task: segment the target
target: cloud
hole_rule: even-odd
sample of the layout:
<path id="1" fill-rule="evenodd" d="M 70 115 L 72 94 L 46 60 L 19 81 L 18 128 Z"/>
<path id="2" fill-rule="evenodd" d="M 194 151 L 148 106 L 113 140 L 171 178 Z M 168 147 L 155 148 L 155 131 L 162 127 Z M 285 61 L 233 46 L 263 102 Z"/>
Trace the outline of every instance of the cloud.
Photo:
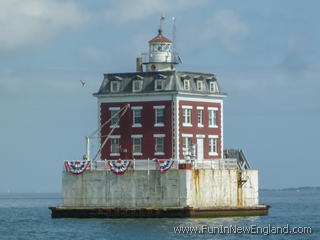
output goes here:
<path id="1" fill-rule="evenodd" d="M 124 0 L 122 1 L 113 1 L 113 6 L 109 8 L 105 11 L 105 15 L 108 20 L 114 23 L 117 21 L 119 23 L 125 23 L 129 22 L 133 20 L 139 20 L 144 19 L 152 15 L 157 15 L 166 14 L 183 10 L 202 4 L 208 0 L 200 0 L 196 1 L 192 0 L 174 0 L 176 1 L 168 0 Z"/>
<path id="2" fill-rule="evenodd" d="M 88 13 L 74 3 L 70 1 L 46 0 L 39 1 L 35 0 L 0 0 L 0 24 L 1 28 L 0 43 L 0 52 L 11 52 L 18 51 L 22 48 L 38 45 L 55 36 L 60 32 L 65 29 L 78 27 L 85 23 L 89 18 Z"/>

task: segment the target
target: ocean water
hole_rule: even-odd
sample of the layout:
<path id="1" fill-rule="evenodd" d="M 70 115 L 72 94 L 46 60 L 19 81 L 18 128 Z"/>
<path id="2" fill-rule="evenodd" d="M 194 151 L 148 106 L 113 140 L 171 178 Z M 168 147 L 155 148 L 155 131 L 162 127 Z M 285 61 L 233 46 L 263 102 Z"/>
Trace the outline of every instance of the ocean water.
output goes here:
<path id="1" fill-rule="evenodd" d="M 230 239 L 237 240 L 246 239 L 309 240 L 320 240 L 320 192 L 270 191 L 261 191 L 260 196 L 261 203 L 272 205 L 269 216 L 199 219 L 88 219 L 52 219 L 48 207 L 60 205 L 62 201 L 61 197 L 57 194 L 0 194 L 0 239 L 12 240 L 43 239 L 61 239 L 65 240 L 72 239 L 92 239 L 96 240 L 109 239 L 126 239 L 124 240 L 137 239 L 141 240 L 148 239 L 212 239 L 223 240 Z M 245 233 L 239 234 L 232 233 L 218 234 L 213 234 L 213 227 L 221 226 L 233 226 L 244 227 L 257 226 L 266 229 L 260 234 Z M 267 228 L 276 227 L 284 227 L 288 225 L 291 227 L 312 227 L 312 234 L 273 234 L 267 235 Z M 178 227 L 193 227 L 206 231 L 193 233 L 175 233 Z"/>

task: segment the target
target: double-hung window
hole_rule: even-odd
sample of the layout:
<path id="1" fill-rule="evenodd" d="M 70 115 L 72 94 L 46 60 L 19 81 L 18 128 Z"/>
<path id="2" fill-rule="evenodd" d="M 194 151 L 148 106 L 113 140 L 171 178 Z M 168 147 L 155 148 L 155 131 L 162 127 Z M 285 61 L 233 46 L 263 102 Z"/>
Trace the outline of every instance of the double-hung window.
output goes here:
<path id="1" fill-rule="evenodd" d="M 119 117 L 120 107 L 111 107 L 109 108 L 110 112 L 110 115 L 111 119 L 110 126 L 111 128 L 118 127 L 119 127 Z"/>
<path id="2" fill-rule="evenodd" d="M 217 110 L 219 109 L 215 108 L 211 108 L 209 106 L 208 110 L 208 113 L 209 127 L 214 128 L 218 127 L 217 126 Z"/>
<path id="3" fill-rule="evenodd" d="M 112 135 L 110 138 L 111 143 L 110 156 L 120 156 L 120 136 L 118 135 Z"/>
<path id="4" fill-rule="evenodd" d="M 132 109 L 132 115 L 133 123 L 132 127 L 141 127 L 142 125 L 142 107 L 140 106 L 133 106 Z"/>
<path id="5" fill-rule="evenodd" d="M 155 111 L 155 122 L 154 126 L 159 127 L 161 127 L 165 125 L 165 106 L 161 105 L 162 106 L 155 106 L 153 107 Z"/>
<path id="6" fill-rule="evenodd" d="M 186 156 L 191 156 L 192 145 L 191 140 L 192 142 L 192 135 L 190 134 L 182 134 L 183 140 L 183 155 Z"/>
<path id="7" fill-rule="evenodd" d="M 119 92 L 120 88 L 120 82 L 118 81 L 111 81 L 110 86 L 110 91 L 113 92 Z"/>
<path id="8" fill-rule="evenodd" d="M 142 135 L 134 135 L 130 136 L 132 137 L 132 152 L 133 156 L 142 156 Z"/>
<path id="9" fill-rule="evenodd" d="M 208 136 L 209 138 L 209 156 L 216 156 L 218 155 L 217 150 L 217 142 L 218 136 L 216 135 L 210 135 Z"/>
<path id="10" fill-rule="evenodd" d="M 197 123 L 198 127 L 203 127 L 203 111 L 204 107 L 198 106 L 197 107 Z"/>
<path id="11" fill-rule="evenodd" d="M 163 155 L 165 154 L 164 147 L 164 139 L 165 135 L 163 134 L 154 134 L 155 142 L 155 155 Z"/>
<path id="12" fill-rule="evenodd" d="M 192 125 L 192 106 L 182 106 L 183 114 L 183 126 L 191 127 Z"/>

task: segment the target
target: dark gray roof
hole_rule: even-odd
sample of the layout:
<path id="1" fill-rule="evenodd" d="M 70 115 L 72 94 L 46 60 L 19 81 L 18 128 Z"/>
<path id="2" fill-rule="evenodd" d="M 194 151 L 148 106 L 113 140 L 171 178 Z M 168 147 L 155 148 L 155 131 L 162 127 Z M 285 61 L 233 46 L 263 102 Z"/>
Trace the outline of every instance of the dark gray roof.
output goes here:
<path id="1" fill-rule="evenodd" d="M 137 80 L 142 81 L 142 89 L 139 93 L 166 92 L 187 92 L 201 94 L 201 93 L 205 94 L 226 95 L 225 93 L 221 92 L 218 82 L 214 74 L 193 72 L 179 71 L 174 70 L 174 71 L 141 72 L 119 73 L 114 73 L 104 74 L 104 79 L 102 83 L 98 92 L 93 95 L 109 95 L 125 93 L 126 94 L 135 94 L 138 92 L 133 92 L 133 81 Z M 118 81 L 120 87 L 118 92 L 111 92 L 111 85 L 110 87 L 112 81 Z M 162 90 L 155 90 L 155 81 L 162 78 L 164 86 Z M 217 87 L 217 92 L 210 92 L 209 87 L 209 82 L 215 82 Z M 185 91 L 184 86 L 184 80 L 187 79 L 190 81 L 190 89 Z M 203 82 L 203 90 L 197 90 L 196 82 L 199 80 Z"/>

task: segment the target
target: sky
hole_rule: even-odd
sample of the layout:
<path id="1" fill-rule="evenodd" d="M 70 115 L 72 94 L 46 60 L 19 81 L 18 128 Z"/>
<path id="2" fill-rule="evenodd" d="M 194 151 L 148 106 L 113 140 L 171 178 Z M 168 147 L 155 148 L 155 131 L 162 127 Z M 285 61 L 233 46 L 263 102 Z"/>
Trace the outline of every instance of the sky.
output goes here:
<path id="1" fill-rule="evenodd" d="M 183 61 L 177 70 L 215 73 L 224 92 L 228 93 L 224 107 L 224 148 L 242 148 L 254 169 L 259 169 L 259 188 L 278 188 L 308 186 L 319 186 L 320 158 L 315 150 L 319 147 L 320 121 L 320 39 L 319 16 L 320 2 L 315 0 L 301 1 L 297 0 L 267 1 L 245 0 L 124 0 L 120 1 L 80 0 L 0 0 L 0 129 L 0 192 L 61 192 L 61 174 L 64 160 L 80 160 L 85 150 L 84 137 L 97 129 L 97 103 L 92 94 L 98 90 L 104 73 L 135 71 L 135 58 L 148 50 L 147 42 L 156 35 L 161 14 L 166 17 L 163 28 L 165 36 L 172 38 L 172 16 L 176 18 L 176 37 L 177 49 Z M 86 87 L 81 87 L 80 80 L 87 82 Z"/>

